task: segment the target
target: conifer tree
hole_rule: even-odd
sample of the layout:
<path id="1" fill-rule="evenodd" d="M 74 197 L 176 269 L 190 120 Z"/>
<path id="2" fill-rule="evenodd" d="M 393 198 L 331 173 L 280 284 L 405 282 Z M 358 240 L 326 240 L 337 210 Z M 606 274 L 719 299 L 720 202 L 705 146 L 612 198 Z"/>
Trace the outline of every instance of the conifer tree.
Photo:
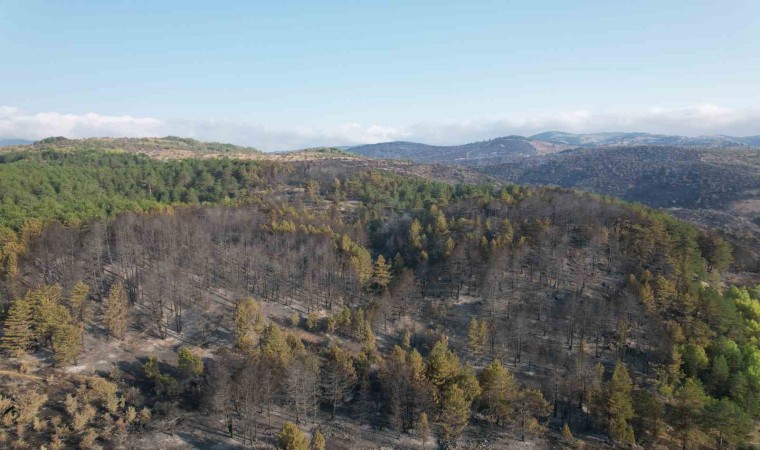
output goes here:
<path id="1" fill-rule="evenodd" d="M 88 295 L 90 288 L 84 283 L 80 281 L 75 284 L 70 294 L 68 302 L 69 311 L 76 324 L 83 324 L 90 320 L 91 320 L 91 309 Z"/>
<path id="2" fill-rule="evenodd" d="M 345 395 L 354 388 L 355 383 L 357 379 L 357 375 L 350 355 L 338 347 L 332 346 L 328 352 L 326 363 L 322 369 L 321 374 L 321 382 L 325 398 L 332 406 L 332 417 L 334 418 L 336 411 L 338 405 L 343 403 Z"/>
<path id="3" fill-rule="evenodd" d="M 574 438 L 572 433 L 567 423 L 566 422 L 563 426 L 562 431 L 562 435 L 563 441 L 569 445 L 572 445 L 574 441 Z"/>
<path id="4" fill-rule="evenodd" d="M 516 403 L 519 397 L 519 386 L 510 372 L 497 360 L 493 360 L 489 365 L 484 368 L 480 376 L 481 398 L 488 415 L 492 417 L 498 425 L 502 425 L 513 419 L 513 412 L 516 407 Z"/>
<path id="5" fill-rule="evenodd" d="M 464 390 L 455 384 L 444 390 L 442 401 L 442 409 L 439 420 L 440 435 L 444 442 L 449 442 L 455 440 L 461 433 L 464 429 L 470 416 L 470 403 L 467 399 Z"/>
<path id="6" fill-rule="evenodd" d="M 663 428 L 664 406 L 657 395 L 645 389 L 640 389 L 634 393 L 634 408 L 636 420 L 635 432 L 638 443 L 645 447 L 649 444 L 656 442 Z"/>
<path id="7" fill-rule="evenodd" d="M 405 329 L 403 334 L 402 337 L 402 347 L 407 350 L 409 350 L 411 346 L 411 335 L 408 329 Z"/>
<path id="8" fill-rule="evenodd" d="M 364 323 L 361 341 L 362 345 L 362 350 L 369 355 L 374 353 L 377 349 L 376 342 L 376 338 L 373 332 L 369 321 L 364 321 Z"/>
<path id="9" fill-rule="evenodd" d="M 273 323 L 271 323 L 264 329 L 261 340 L 263 352 L 273 360 L 279 362 L 281 367 L 286 367 L 290 361 L 291 357 L 291 350 L 289 345 L 288 345 L 286 337 L 280 327 Z"/>
<path id="10" fill-rule="evenodd" d="M 408 240 L 410 247 L 416 250 L 422 249 L 423 244 L 422 240 L 422 236 L 420 234 L 422 230 L 422 226 L 418 219 L 414 218 L 411 223 L 408 234 Z"/>
<path id="11" fill-rule="evenodd" d="M 430 428 L 429 421 L 427 413 L 423 412 L 420 415 L 418 429 L 419 427 L 419 435 L 422 442 L 422 446 L 423 450 L 425 449 L 427 442 L 430 437 Z"/>
<path id="12" fill-rule="evenodd" d="M 537 418 L 544 417 L 550 413 L 551 408 L 548 402 L 547 403 L 540 391 L 531 389 L 522 389 L 518 397 L 517 406 L 515 411 L 516 415 L 519 419 L 521 434 L 521 440 L 525 440 L 526 433 L 537 435 L 544 432 L 545 428 L 539 424 Z"/>
<path id="13" fill-rule="evenodd" d="M 459 360 L 455 354 L 448 348 L 448 342 L 446 337 L 438 340 L 428 355 L 428 377 L 434 386 L 441 391 L 455 380 L 461 371 L 461 365 Z"/>
<path id="14" fill-rule="evenodd" d="M 632 381 L 624 364 L 619 360 L 615 366 L 612 377 L 608 386 L 608 412 L 609 416 L 608 429 L 610 436 L 616 441 L 628 444 L 634 442 L 634 437 L 632 425 L 630 423 L 634 416 L 634 412 L 631 393 L 633 385 Z"/>
<path id="15" fill-rule="evenodd" d="M 76 363 L 77 358 L 81 352 L 82 346 L 82 328 L 77 324 L 75 324 L 64 309 L 60 323 L 55 326 L 52 341 L 56 364 L 63 365 L 70 363 Z"/>
<path id="16" fill-rule="evenodd" d="M 445 243 L 444 244 L 444 248 L 443 250 L 444 256 L 448 258 L 452 255 L 456 245 L 453 239 L 449 236 Z"/>
<path id="17" fill-rule="evenodd" d="M 397 252 L 393 259 L 392 266 L 394 273 L 398 274 L 399 273 L 403 270 L 405 266 L 405 262 L 402 256 L 399 252 Z"/>
<path id="18" fill-rule="evenodd" d="M 22 355 L 30 349 L 34 341 L 34 331 L 33 308 L 29 296 L 16 299 L 12 302 L 4 323 L 3 335 L 0 341 L 0 347 L 6 352 L 12 356 L 17 357 Z"/>
<path id="19" fill-rule="evenodd" d="M 234 326 L 235 346 L 240 349 L 246 351 L 251 351 L 257 344 L 259 338 L 265 327 L 258 303 L 252 297 L 239 300 L 236 304 L 234 314 Z"/>
<path id="20" fill-rule="evenodd" d="M 753 429 L 753 422 L 749 415 L 740 407 L 726 397 L 719 400 L 715 399 L 710 400 L 705 409 L 705 422 L 716 442 L 716 446 L 720 449 L 726 447 L 726 444 L 733 446 L 746 440 Z"/>
<path id="21" fill-rule="evenodd" d="M 322 432 L 318 428 L 314 433 L 311 439 L 309 446 L 309 450 L 325 450 L 326 443 L 325 438 Z"/>
<path id="22" fill-rule="evenodd" d="M 125 289 L 122 283 L 116 282 L 110 289 L 108 300 L 104 314 L 104 321 L 106 328 L 112 336 L 118 339 L 122 339 L 126 330 L 127 322 L 128 302 Z"/>
<path id="23" fill-rule="evenodd" d="M 68 316 L 66 309 L 60 303 L 61 288 L 56 284 L 51 286 L 43 286 L 31 291 L 27 294 L 31 299 L 33 307 L 34 326 L 36 338 L 45 346 L 52 346 L 52 341 L 56 326 L 60 323 L 63 316 Z"/>
<path id="24" fill-rule="evenodd" d="M 190 350 L 184 347 L 180 349 L 178 356 L 179 357 L 178 368 L 184 377 L 189 378 L 200 376 L 204 370 L 204 365 L 201 356 L 195 354 Z"/>
<path id="25" fill-rule="evenodd" d="M 346 334 L 350 333 L 352 322 L 352 318 L 351 311 L 345 304 L 336 316 L 336 324 L 339 331 Z"/>
<path id="26" fill-rule="evenodd" d="M 448 224 L 445 215 L 441 211 L 436 215 L 434 228 L 436 235 L 441 236 L 445 235 L 448 231 Z"/>
<path id="27" fill-rule="evenodd" d="M 700 427 L 707 398 L 700 383 L 692 378 L 687 378 L 682 385 L 675 391 L 671 401 L 670 416 L 670 422 L 681 435 L 683 449 L 687 447 L 690 439 Z"/>
<path id="28" fill-rule="evenodd" d="M 485 348 L 487 328 L 486 327 L 482 327 L 477 319 L 473 317 L 468 328 L 468 332 L 467 336 L 468 342 L 468 347 L 472 356 L 478 359 L 483 356 Z"/>
<path id="29" fill-rule="evenodd" d="M 728 384 L 731 373 L 726 358 L 722 355 L 718 355 L 713 359 L 709 379 L 710 386 L 714 392 L 720 393 L 724 392 L 728 388 Z"/>
<path id="30" fill-rule="evenodd" d="M 309 441 L 303 432 L 294 424 L 289 421 L 284 424 L 277 436 L 278 449 L 287 450 L 308 450 L 309 446 Z"/>
<path id="31" fill-rule="evenodd" d="M 386 289 L 390 281 L 390 276 L 391 266 L 386 260 L 382 254 L 377 257 L 374 267 L 372 279 L 375 286 L 382 291 Z"/>
<path id="32" fill-rule="evenodd" d="M 319 193 L 319 184 L 316 180 L 312 179 L 306 182 L 305 187 L 307 195 L 310 199 L 314 199 Z"/>

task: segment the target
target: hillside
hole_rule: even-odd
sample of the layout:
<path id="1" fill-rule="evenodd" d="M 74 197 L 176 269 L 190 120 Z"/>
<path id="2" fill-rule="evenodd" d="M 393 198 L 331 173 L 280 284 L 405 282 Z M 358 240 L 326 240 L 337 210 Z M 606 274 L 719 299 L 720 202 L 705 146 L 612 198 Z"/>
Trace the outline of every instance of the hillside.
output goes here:
<path id="1" fill-rule="evenodd" d="M 199 156 L 210 154 L 243 154 L 258 153 L 259 151 L 253 148 L 213 142 L 203 142 L 188 138 L 169 136 L 161 138 L 103 138 L 69 139 L 62 137 L 54 137 L 43 139 L 27 145 L 14 145 L 3 148 L 2 152 L 21 151 L 57 151 L 62 152 L 96 150 L 103 151 L 114 151 L 145 154 L 149 156 L 164 158 L 177 158 Z"/>
<path id="2" fill-rule="evenodd" d="M 0 299 L 4 305 L 0 366 L 1 444 L 60 447 L 271 448 L 289 420 L 313 436 L 322 434 L 329 449 L 453 447 L 472 448 L 610 448 L 635 442 L 644 448 L 719 447 L 752 441 L 760 414 L 760 351 L 758 344 L 760 289 L 729 286 L 730 247 L 720 238 L 646 207 L 558 188 L 440 182 L 394 171 L 371 160 L 347 156 L 280 160 L 218 158 L 156 159 L 124 152 L 40 150 L 8 154 L 0 159 L 3 205 L 0 226 Z"/>
<path id="3" fill-rule="evenodd" d="M 716 136 L 689 137 L 640 133 L 608 133 L 576 134 L 552 131 L 538 134 L 529 137 L 515 136 L 500 137 L 496 139 L 453 146 L 437 146 L 411 142 L 391 142 L 357 146 L 348 148 L 352 153 L 375 158 L 401 159 L 430 164 L 434 163 L 479 166 L 522 161 L 522 159 L 554 153 L 573 148 L 623 147 L 640 146 L 668 146 L 673 147 L 746 149 L 760 146 L 760 136 L 740 137 Z"/>
<path id="4" fill-rule="evenodd" d="M 508 182 L 536 185 L 554 185 L 608 195 L 666 210 L 683 219 L 707 229 L 718 229 L 731 237 L 744 256 L 738 259 L 744 264 L 755 266 L 760 250 L 760 151 L 741 149 L 718 149 L 658 146 L 614 146 L 570 150 L 539 158 L 532 158 L 480 168 L 480 172 Z"/>
<path id="5" fill-rule="evenodd" d="M 374 158 L 403 159 L 430 164 L 434 163 L 470 165 L 475 166 L 495 164 L 558 151 L 568 147 L 543 141 L 536 141 L 519 136 L 508 136 L 486 141 L 472 143 L 456 146 L 436 146 L 410 142 L 393 142 L 350 147 L 349 151 L 353 153 Z"/>
<path id="6" fill-rule="evenodd" d="M 673 207 L 723 209 L 741 201 L 756 198 L 760 184 L 760 151 L 753 151 L 690 149 L 682 147 L 647 146 L 621 146 L 567 151 L 541 158 L 534 158 L 479 169 L 484 172 L 514 183 L 544 184 L 581 189 L 643 203 L 655 207 Z"/>

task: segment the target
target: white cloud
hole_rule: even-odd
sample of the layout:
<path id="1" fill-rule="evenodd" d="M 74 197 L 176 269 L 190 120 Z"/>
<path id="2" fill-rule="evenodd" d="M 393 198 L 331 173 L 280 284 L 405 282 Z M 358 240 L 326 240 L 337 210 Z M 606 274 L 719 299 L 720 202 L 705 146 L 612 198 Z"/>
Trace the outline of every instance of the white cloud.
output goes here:
<path id="1" fill-rule="evenodd" d="M 410 140 L 436 144 L 456 144 L 513 134 L 528 135 L 550 130 L 556 130 L 579 133 L 609 131 L 641 131 L 655 133 L 688 135 L 725 134 L 742 136 L 760 134 L 760 109 L 734 109 L 709 104 L 680 108 L 655 108 L 631 111 L 601 111 L 581 110 L 533 115 L 443 122 L 423 122 L 402 126 L 368 125 L 353 123 L 324 127 L 295 126 L 290 128 L 278 128 L 238 121 L 216 120 L 159 119 L 150 117 L 110 116 L 93 113 L 81 114 L 66 114 L 55 112 L 29 113 L 11 106 L 0 106 L 0 138 L 38 139 L 50 136 L 63 136 L 74 138 L 101 136 L 126 137 L 174 135 L 254 146 L 266 150 L 293 149 L 324 145 L 347 145 L 398 140 Z"/>
<path id="2" fill-rule="evenodd" d="M 55 112 L 46 112 L 29 114 L 17 108 L 6 106 L 0 106 L 0 136 L 8 138 L 31 139 L 38 139 L 51 136 L 64 136 L 73 138 L 97 136 L 118 136 L 122 137 L 153 136 L 161 134 L 162 121 L 152 118 L 141 118 L 129 116 L 106 116 L 94 113 L 80 114 L 63 114 Z"/>

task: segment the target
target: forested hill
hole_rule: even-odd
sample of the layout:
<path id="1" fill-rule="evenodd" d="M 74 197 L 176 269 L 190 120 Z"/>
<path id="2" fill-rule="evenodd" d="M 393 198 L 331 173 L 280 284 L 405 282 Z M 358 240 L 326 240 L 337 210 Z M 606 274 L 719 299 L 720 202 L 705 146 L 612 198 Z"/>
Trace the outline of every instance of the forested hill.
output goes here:
<path id="1" fill-rule="evenodd" d="M 483 172 L 511 182 L 520 183 L 553 185 L 581 189 L 643 203 L 655 207 L 709 208 L 716 209 L 729 207 L 732 202 L 757 198 L 760 187 L 760 150 L 716 150 L 655 146 L 626 146 L 570 150 L 552 155 L 482 168 Z"/>
<path id="2" fill-rule="evenodd" d="M 723 448 L 756 442 L 760 403 L 760 287 L 724 285 L 732 250 L 724 240 L 650 208 L 555 187 L 446 183 L 393 172 L 359 159 L 284 160 L 204 158 L 158 160 L 125 152 L 40 150 L 10 153 L 0 157 L 0 216 L 2 331 L 0 338 L 0 446 L 65 448 L 278 446 L 282 448 L 313 448 L 513 448 L 516 444 L 540 448 L 605 448 L 638 445 L 644 448 Z"/>
<path id="3" fill-rule="evenodd" d="M 508 136 L 485 141 L 453 146 L 437 146 L 411 142 L 391 142 L 350 147 L 349 151 L 360 155 L 377 158 L 394 159 L 405 159 L 428 164 L 438 163 L 476 166 L 503 163 L 541 154 L 554 152 L 569 148 L 563 145 L 556 145 L 548 142 L 533 140 L 519 136 Z"/>
<path id="4" fill-rule="evenodd" d="M 736 246 L 737 259 L 743 266 L 756 267 L 760 255 L 760 150 L 722 148 L 718 149 L 663 146 L 615 146 L 569 150 L 550 155 L 479 168 L 481 172 L 505 181 L 535 185 L 554 185 L 609 195 L 663 209 L 701 227 L 722 230 Z"/>
<path id="5" fill-rule="evenodd" d="M 1 152 L 34 151 L 54 151 L 65 152 L 94 150 L 105 151 L 113 151 L 144 154 L 159 158 L 178 158 L 198 156 L 213 154 L 241 154 L 258 153 L 259 151 L 254 148 L 215 142 L 203 142 L 188 138 L 170 136 L 161 138 L 103 138 L 69 139 L 62 137 L 51 137 L 26 145 L 19 146 L 15 145 L 2 148 Z"/>

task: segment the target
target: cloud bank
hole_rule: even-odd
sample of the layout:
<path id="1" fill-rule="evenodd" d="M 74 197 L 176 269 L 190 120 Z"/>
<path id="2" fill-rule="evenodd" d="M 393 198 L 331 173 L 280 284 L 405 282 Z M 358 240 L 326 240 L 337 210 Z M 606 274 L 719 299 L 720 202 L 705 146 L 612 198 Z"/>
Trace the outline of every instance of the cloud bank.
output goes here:
<path id="1" fill-rule="evenodd" d="M 330 145 L 350 145 L 399 140 L 406 140 L 445 145 L 457 144 L 514 134 L 527 135 L 553 130 L 581 133 L 612 131 L 634 131 L 691 136 L 717 134 L 743 136 L 760 134 L 760 109 L 734 109 L 708 104 L 681 108 L 652 108 L 635 111 L 602 111 L 580 110 L 521 117 L 517 116 L 441 122 L 423 122 L 402 126 L 389 126 L 353 123 L 322 127 L 297 126 L 280 128 L 240 121 L 203 119 L 197 120 L 102 115 L 97 113 L 69 114 L 54 112 L 31 113 L 11 106 L 0 106 L 0 138 L 30 139 L 34 140 L 52 136 L 75 138 L 107 136 L 114 137 L 130 137 L 175 135 L 252 146 L 266 151 L 293 149 Z"/>

